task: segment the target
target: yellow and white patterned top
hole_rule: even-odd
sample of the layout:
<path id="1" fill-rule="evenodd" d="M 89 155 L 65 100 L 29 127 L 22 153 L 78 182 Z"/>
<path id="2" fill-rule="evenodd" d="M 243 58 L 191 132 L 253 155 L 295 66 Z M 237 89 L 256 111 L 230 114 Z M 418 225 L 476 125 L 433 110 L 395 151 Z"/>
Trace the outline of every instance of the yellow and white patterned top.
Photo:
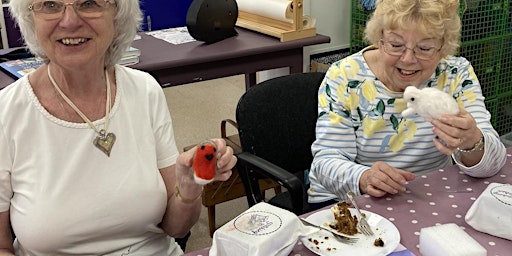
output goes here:
<path id="1" fill-rule="evenodd" d="M 363 58 L 363 52 L 375 46 L 370 46 L 331 65 L 319 89 L 319 103 L 318 110 L 319 116 L 316 128 L 316 140 L 312 146 L 314 158 L 309 177 L 311 184 L 309 192 L 309 201 L 315 203 L 321 202 L 336 198 L 336 195 L 344 195 L 350 190 L 359 192 L 359 178 L 363 171 L 369 168 L 375 161 L 384 161 L 397 168 L 419 173 L 441 168 L 452 164 L 452 158 L 438 151 L 433 143 L 434 135 L 431 123 L 416 115 L 405 118 L 400 113 L 407 107 L 403 97 L 403 93 L 393 92 L 377 79 Z M 505 156 L 505 149 L 490 121 L 491 117 L 485 106 L 481 88 L 472 66 L 465 58 L 450 56 L 440 60 L 434 74 L 418 88 L 435 87 L 452 95 L 460 105 L 473 115 L 485 138 L 485 155 L 479 164 L 470 168 L 464 166 L 454 159 L 463 171 L 472 176 L 490 176 L 497 172 L 504 162 Z"/>

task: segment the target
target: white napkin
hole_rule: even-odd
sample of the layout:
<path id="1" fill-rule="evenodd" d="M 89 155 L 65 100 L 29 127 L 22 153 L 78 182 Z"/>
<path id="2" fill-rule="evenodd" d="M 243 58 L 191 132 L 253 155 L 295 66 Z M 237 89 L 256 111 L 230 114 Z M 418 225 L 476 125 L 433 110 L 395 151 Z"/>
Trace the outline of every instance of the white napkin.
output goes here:
<path id="1" fill-rule="evenodd" d="M 487 256 L 487 252 L 486 249 L 470 236 L 462 229 L 454 223 L 449 223 L 441 225 L 423 228 L 420 230 L 420 240 L 419 251 L 422 256 L 437 256 L 441 255 L 446 256 Z"/>
<path id="2" fill-rule="evenodd" d="M 266 256 L 271 255 L 282 256 L 289 255 L 298 240 L 300 236 L 308 235 L 318 231 L 318 229 L 304 226 L 295 214 L 286 210 L 276 207 L 262 201 L 250 208 L 214 232 L 212 248 L 210 248 L 209 255 L 214 256 L 248 255 L 255 256 Z"/>
<path id="3" fill-rule="evenodd" d="M 475 229 L 482 232 L 492 235 L 510 240 L 512 240 L 512 233 L 511 229 L 512 225 L 512 185 L 510 184 L 491 183 L 482 193 L 469 209 L 465 217 L 466 222 Z"/>

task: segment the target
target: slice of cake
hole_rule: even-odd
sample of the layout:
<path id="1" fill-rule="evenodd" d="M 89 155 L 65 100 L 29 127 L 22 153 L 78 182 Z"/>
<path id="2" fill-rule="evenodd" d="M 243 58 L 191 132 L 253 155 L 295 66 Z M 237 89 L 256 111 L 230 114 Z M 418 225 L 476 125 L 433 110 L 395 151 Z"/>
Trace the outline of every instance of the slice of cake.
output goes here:
<path id="1" fill-rule="evenodd" d="M 358 233 L 357 224 L 358 224 L 358 220 L 356 216 L 352 216 L 348 207 L 349 205 L 345 202 L 341 202 L 331 207 L 331 211 L 332 211 L 334 215 L 335 221 L 328 224 L 330 228 L 334 229 L 339 232 L 345 234 L 350 235 L 354 235 Z"/>

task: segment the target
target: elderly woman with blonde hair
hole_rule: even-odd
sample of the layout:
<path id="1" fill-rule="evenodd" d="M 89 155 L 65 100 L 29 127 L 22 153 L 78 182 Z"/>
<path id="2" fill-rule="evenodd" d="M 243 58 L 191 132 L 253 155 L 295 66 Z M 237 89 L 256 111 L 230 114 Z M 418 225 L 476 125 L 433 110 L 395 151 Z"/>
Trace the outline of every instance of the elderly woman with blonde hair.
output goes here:
<path id="1" fill-rule="evenodd" d="M 406 184 L 417 175 L 455 163 L 463 173 L 476 177 L 485 177 L 495 175 L 505 163 L 506 151 L 490 121 L 490 115 L 485 106 L 481 88 L 472 66 L 465 58 L 454 56 L 460 44 L 461 25 L 458 0 L 379 0 L 365 28 L 365 38 L 372 45 L 331 65 L 319 90 L 319 117 L 316 128 L 316 140 L 311 147 L 314 158 L 310 172 L 309 202 L 316 208 L 344 199 L 348 191 L 379 197 L 389 194 L 396 194 L 406 190 Z M 417 115 L 403 117 L 402 112 L 406 107 L 402 92 L 411 85 L 419 88 L 434 87 L 451 95 L 458 102 L 460 110 L 458 115 L 444 115 L 439 118 L 428 121 Z"/>

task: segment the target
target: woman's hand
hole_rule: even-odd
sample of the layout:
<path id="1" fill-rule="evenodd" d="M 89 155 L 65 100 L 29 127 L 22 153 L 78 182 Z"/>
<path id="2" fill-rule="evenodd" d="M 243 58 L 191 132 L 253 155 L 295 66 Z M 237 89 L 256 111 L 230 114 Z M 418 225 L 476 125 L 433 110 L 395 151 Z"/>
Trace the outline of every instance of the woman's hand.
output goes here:
<path id="1" fill-rule="evenodd" d="M 436 148 L 441 152 L 450 156 L 457 148 L 464 149 L 471 149 L 480 139 L 482 135 L 480 129 L 477 127 L 476 122 L 472 115 L 461 107 L 459 115 L 445 115 L 438 119 L 431 120 L 432 125 L 434 126 L 433 131 L 437 137 L 434 141 Z"/>
<path id="2" fill-rule="evenodd" d="M 162 176 L 168 193 L 168 200 L 167 209 L 162 221 L 161 226 L 166 233 L 174 237 L 183 237 L 198 220 L 201 210 L 201 205 L 202 185 L 194 182 L 194 171 L 192 167 L 195 155 L 198 147 L 193 148 L 179 155 L 176 164 L 159 170 Z M 223 181 L 229 179 L 232 173 L 231 169 L 235 166 L 237 159 L 233 154 L 233 149 L 226 145 L 225 139 L 213 139 L 211 140 L 216 146 L 216 163 L 217 167 L 216 174 L 213 180 Z"/>
<path id="3" fill-rule="evenodd" d="M 217 159 L 216 163 L 217 167 L 216 174 L 213 180 L 220 181 L 224 181 L 229 179 L 232 173 L 231 169 L 236 165 L 237 159 L 233 154 L 233 149 L 226 145 L 225 139 L 210 139 L 216 145 L 217 151 Z M 176 170 L 177 180 L 181 181 L 184 179 L 193 179 L 193 173 L 192 166 L 197 147 L 193 147 L 193 148 L 181 154 L 178 158 L 176 165 Z"/>
<path id="4" fill-rule="evenodd" d="M 378 161 L 373 164 L 370 169 L 364 171 L 360 178 L 359 183 L 360 188 L 361 192 L 377 197 L 381 197 L 387 194 L 396 194 L 405 191 L 406 189 L 405 185 L 407 181 L 411 181 L 415 178 L 415 174 L 399 169 L 395 168 L 384 162 Z"/>

